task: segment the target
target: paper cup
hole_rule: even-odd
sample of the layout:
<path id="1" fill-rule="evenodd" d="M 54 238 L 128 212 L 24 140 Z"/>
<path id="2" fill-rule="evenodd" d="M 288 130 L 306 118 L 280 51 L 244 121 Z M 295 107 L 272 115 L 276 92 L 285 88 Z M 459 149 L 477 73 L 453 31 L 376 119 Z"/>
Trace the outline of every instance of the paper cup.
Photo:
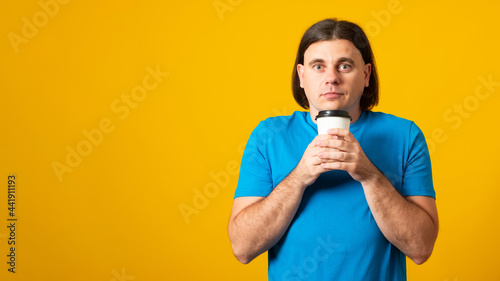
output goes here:
<path id="1" fill-rule="evenodd" d="M 318 134 L 327 134 L 328 129 L 337 128 L 341 128 L 349 130 L 351 119 L 347 111 L 339 110 L 323 110 L 325 111 L 320 111 L 316 117 L 318 129 Z"/>

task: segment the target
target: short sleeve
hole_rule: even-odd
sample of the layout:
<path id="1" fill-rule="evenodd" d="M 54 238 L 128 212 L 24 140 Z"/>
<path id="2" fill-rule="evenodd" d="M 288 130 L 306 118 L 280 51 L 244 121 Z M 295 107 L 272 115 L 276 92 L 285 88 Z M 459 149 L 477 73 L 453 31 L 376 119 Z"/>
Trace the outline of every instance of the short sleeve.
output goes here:
<path id="1" fill-rule="evenodd" d="M 241 164 L 237 188 L 236 189 L 234 198 L 248 196 L 268 196 L 271 192 L 273 188 L 272 177 L 269 162 L 267 159 L 267 150 L 266 145 L 270 144 L 261 140 L 268 139 L 263 136 L 266 132 L 264 122 L 261 122 L 254 130 L 250 136 L 244 151 Z"/>
<path id="2" fill-rule="evenodd" d="M 436 198 L 436 196 L 433 184 L 432 174 L 432 170 L 429 152 L 425 138 L 421 130 L 412 122 L 411 122 L 409 134 L 409 141 L 407 147 L 407 155 L 406 163 L 403 174 L 402 191 L 402 196 L 428 196 Z"/>

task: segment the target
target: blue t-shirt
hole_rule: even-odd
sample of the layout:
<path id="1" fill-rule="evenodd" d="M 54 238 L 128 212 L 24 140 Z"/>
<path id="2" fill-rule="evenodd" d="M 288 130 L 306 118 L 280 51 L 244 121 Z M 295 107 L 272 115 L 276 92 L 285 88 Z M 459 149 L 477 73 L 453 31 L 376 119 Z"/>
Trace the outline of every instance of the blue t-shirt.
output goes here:
<path id="1" fill-rule="evenodd" d="M 279 242 L 268 251 L 269 266 L 268 270 L 269 280 L 378 280 L 406 280 L 406 256 L 389 242 L 380 231 L 368 206 L 361 184 L 344 171 L 329 171 L 320 175 L 314 184 L 306 188 L 297 212 L 289 228 Z M 378 169 L 383 172 L 402 196 L 430 196 L 435 198 L 430 159 L 425 139 L 421 131 L 413 122 L 384 113 L 365 111 L 355 123 L 351 124 L 350 130 L 367 156 Z M 297 112 L 292 115 L 268 118 L 260 123 L 251 134 L 243 155 L 238 184 L 234 198 L 245 196 L 267 196 L 297 165 L 307 147 L 317 134 L 317 125 L 311 120 L 309 112 Z"/>

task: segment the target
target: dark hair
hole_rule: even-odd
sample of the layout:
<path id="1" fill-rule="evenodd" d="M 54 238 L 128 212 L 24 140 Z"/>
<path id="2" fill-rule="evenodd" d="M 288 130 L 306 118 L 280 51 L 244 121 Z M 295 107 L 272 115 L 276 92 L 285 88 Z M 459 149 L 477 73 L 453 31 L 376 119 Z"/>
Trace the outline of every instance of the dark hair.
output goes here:
<path id="1" fill-rule="evenodd" d="M 374 56 L 368 39 L 362 29 L 357 25 L 351 22 L 345 21 L 338 21 L 335 19 L 326 19 L 312 25 L 304 34 L 300 42 L 292 74 L 292 85 L 293 95 L 297 103 L 305 109 L 309 109 L 309 103 L 305 94 L 304 89 L 300 87 L 300 80 L 297 71 L 297 64 L 304 64 L 304 53 L 310 45 L 316 42 L 337 39 L 346 39 L 353 43 L 360 52 L 365 63 L 371 63 L 371 75 L 369 79 L 369 86 L 364 88 L 364 91 L 360 101 L 360 106 L 362 110 L 371 110 L 374 106 L 378 104 L 379 96 L 379 90 L 378 79 Z"/>

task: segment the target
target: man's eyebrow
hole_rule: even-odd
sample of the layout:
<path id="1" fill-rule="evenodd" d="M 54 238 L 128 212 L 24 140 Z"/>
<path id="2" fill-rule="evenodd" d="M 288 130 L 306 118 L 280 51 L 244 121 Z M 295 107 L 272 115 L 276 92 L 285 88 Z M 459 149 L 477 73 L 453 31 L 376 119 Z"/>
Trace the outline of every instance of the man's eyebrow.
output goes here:
<path id="1" fill-rule="evenodd" d="M 311 66 L 317 63 L 325 63 L 325 60 L 320 58 L 314 58 L 316 59 L 312 59 L 311 62 L 310 60 L 308 64 Z"/>
<path id="2" fill-rule="evenodd" d="M 348 57 L 341 57 L 337 60 L 337 64 L 346 62 L 351 64 L 354 65 L 354 60 Z M 315 58 L 310 61 L 309 61 L 308 65 L 312 66 L 313 65 L 317 63 L 325 63 L 325 60 L 320 58 Z"/>
<path id="3" fill-rule="evenodd" d="M 341 63 L 346 62 L 350 64 L 354 65 L 354 60 L 348 57 L 342 57 L 338 59 L 338 63 Z"/>

